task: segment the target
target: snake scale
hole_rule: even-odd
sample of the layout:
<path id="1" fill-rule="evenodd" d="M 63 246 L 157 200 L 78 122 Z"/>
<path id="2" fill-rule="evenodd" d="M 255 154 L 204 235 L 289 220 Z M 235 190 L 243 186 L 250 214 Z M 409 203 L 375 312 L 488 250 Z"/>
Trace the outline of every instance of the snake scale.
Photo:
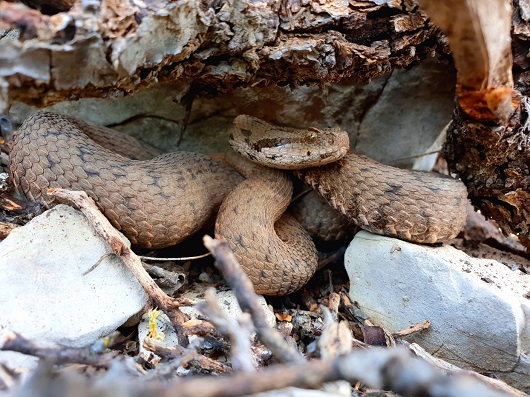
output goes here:
<path id="1" fill-rule="evenodd" d="M 144 149 L 128 138 L 114 138 L 115 131 L 62 115 L 38 111 L 27 118 L 15 134 L 10 159 L 10 175 L 16 189 L 30 199 L 51 202 L 46 192 L 48 188 L 64 188 L 84 191 L 94 199 L 105 216 L 137 246 L 159 248 L 176 244 L 199 230 L 219 211 L 216 222 L 216 237 L 225 237 L 260 294 L 283 295 L 293 292 L 307 282 L 317 269 L 316 250 L 307 233 L 293 217 L 283 214 L 291 199 L 292 183 L 285 171 L 255 166 L 246 179 L 225 163 L 203 154 L 184 152 L 169 153 L 150 158 L 155 153 L 143 153 Z M 366 230 L 419 243 L 433 243 L 453 238 L 462 228 L 466 218 L 467 192 L 463 183 L 458 180 L 433 174 L 403 170 L 380 164 L 362 155 L 348 152 L 347 134 L 337 129 L 295 129 L 278 127 L 249 116 L 237 116 L 231 134 L 231 143 L 234 149 L 251 160 L 286 169 L 309 167 L 294 172 L 317 190 L 330 204 L 347 218 Z M 314 167 L 314 161 L 325 165 Z"/>

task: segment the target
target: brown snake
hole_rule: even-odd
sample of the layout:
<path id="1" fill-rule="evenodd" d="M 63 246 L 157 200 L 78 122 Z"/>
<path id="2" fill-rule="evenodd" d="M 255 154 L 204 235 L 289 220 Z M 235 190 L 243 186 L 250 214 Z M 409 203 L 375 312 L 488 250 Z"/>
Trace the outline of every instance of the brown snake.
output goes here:
<path id="1" fill-rule="evenodd" d="M 57 114 L 38 112 L 29 117 L 15 134 L 10 159 L 10 174 L 15 187 L 30 199 L 50 202 L 46 192 L 51 186 L 86 191 L 96 202 L 105 216 L 137 246 L 158 248 L 176 244 L 201 229 L 221 205 L 216 224 L 216 236 L 226 238 L 255 285 L 258 293 L 279 295 L 291 293 L 303 285 L 316 270 L 316 249 L 304 229 L 290 216 L 280 217 L 289 203 L 292 193 L 292 183 L 284 172 L 271 169 L 265 171 L 258 168 L 245 180 L 228 166 L 203 154 L 181 152 L 165 154 L 148 160 L 149 152 L 131 159 L 100 146 L 108 146 L 111 130 Z M 466 218 L 467 195 L 465 186 L 458 180 L 433 174 L 401 170 L 378 163 L 361 155 L 351 153 L 336 161 L 346 153 L 344 134 L 337 129 L 326 130 L 281 128 L 249 116 L 238 116 L 235 121 L 231 136 L 232 147 L 252 160 L 275 161 L 278 168 L 294 168 L 290 162 L 302 152 L 299 161 L 310 167 L 306 155 L 331 164 L 295 171 L 299 176 L 314 187 L 335 208 L 366 230 L 419 243 L 432 243 L 453 238 L 462 228 Z M 118 142 L 124 152 L 136 146 L 128 137 L 125 142 Z M 294 154 L 284 155 L 289 148 Z M 327 149 L 337 145 L 337 150 Z"/>

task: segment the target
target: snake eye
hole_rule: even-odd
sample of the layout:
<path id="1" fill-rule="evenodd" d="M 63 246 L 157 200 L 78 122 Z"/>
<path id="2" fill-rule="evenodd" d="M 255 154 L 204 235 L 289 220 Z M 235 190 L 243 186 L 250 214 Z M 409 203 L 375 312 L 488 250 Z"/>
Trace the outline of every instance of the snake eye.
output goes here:
<path id="1" fill-rule="evenodd" d="M 307 143 L 316 143 L 318 140 L 318 133 L 319 131 L 315 128 L 310 128 L 308 132 L 306 134 L 304 138 L 304 141 Z"/>

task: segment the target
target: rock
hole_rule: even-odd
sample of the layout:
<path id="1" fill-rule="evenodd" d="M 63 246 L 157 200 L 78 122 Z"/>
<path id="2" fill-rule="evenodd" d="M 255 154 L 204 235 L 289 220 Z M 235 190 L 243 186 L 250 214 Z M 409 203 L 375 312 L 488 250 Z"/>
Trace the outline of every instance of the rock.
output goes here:
<path id="1" fill-rule="evenodd" d="M 25 226 L 13 230 L 0 245 L 0 323 L 0 346 L 6 331 L 15 331 L 26 337 L 40 341 L 48 341 L 76 347 L 85 346 L 110 333 L 143 308 L 146 303 L 145 293 L 133 275 L 117 257 L 111 256 L 106 258 L 90 273 L 82 275 L 110 250 L 106 243 L 96 234 L 82 213 L 68 206 L 59 205 L 35 218 Z M 22 355 L 8 352 L 0 352 L 0 360 L 11 368 L 29 360 L 19 360 Z"/>
<path id="2" fill-rule="evenodd" d="M 361 231 L 352 241 L 345 254 L 345 264 L 350 280 L 350 297 L 373 322 L 392 332 L 403 329 L 412 324 L 428 320 L 433 324 L 428 331 L 411 336 L 408 340 L 419 344 L 431 354 L 461 367 L 491 373 L 525 391 L 530 391 L 530 368 L 527 353 L 530 347 L 530 304 L 525 297 L 530 289 L 530 276 L 511 269 L 494 260 L 473 258 L 450 246 L 434 247 L 418 245 Z"/>
<path id="3" fill-rule="evenodd" d="M 181 145 L 177 145 L 186 114 L 186 107 L 178 102 L 189 88 L 186 84 L 177 82 L 155 84 L 132 95 L 118 95 L 108 98 L 83 98 L 58 103 L 43 110 L 66 114 L 99 124 L 107 125 L 132 135 L 164 151 L 186 150 L 207 153 L 225 152 L 231 150 L 228 144 L 229 131 L 234 117 L 239 114 L 250 114 L 278 124 L 321 128 L 337 126 L 349 132 L 352 148 L 380 161 L 404 167 L 411 167 L 420 155 L 429 149 L 450 119 L 454 104 L 454 72 L 433 60 L 424 62 L 410 70 L 397 70 L 388 75 L 377 78 L 367 85 L 354 85 L 343 82 L 329 85 L 324 88 L 317 86 L 284 87 L 272 86 L 241 87 L 219 97 L 196 97 L 193 102 L 193 109 Z M 13 123 L 17 126 L 37 108 L 20 103 L 11 105 L 8 115 Z"/>
<path id="4" fill-rule="evenodd" d="M 148 338 L 154 339 L 158 343 L 166 347 L 171 348 L 179 344 L 178 336 L 167 315 L 161 311 L 156 309 L 152 309 L 143 314 L 141 321 L 138 325 L 139 355 L 154 368 L 160 361 L 161 357 L 148 350 L 144 346 L 144 341 Z"/>
<path id="5" fill-rule="evenodd" d="M 427 62 L 408 71 L 396 70 L 388 78 L 379 98 L 366 112 L 360 123 L 358 134 L 358 143 L 354 148 L 378 161 L 399 167 L 410 168 L 418 158 L 416 157 L 428 151 L 449 121 L 454 107 L 454 81 L 446 66 L 432 62 Z M 436 159 L 435 155 L 431 160 L 431 169 Z"/>
<path id="6" fill-rule="evenodd" d="M 227 312 L 230 317 L 237 319 L 242 313 L 233 291 L 229 290 L 222 290 L 217 288 L 216 293 L 218 305 Z M 197 283 L 192 285 L 190 289 L 183 293 L 182 297 L 192 300 L 196 302 L 204 301 L 204 293 L 211 285 Z M 263 296 L 259 296 L 258 299 L 261 307 L 265 313 L 269 326 L 274 327 L 276 324 L 276 318 L 273 312 L 269 307 Z M 205 316 L 194 307 L 189 306 L 185 307 L 183 306 L 179 308 L 192 319 L 196 319 L 200 316 Z"/>

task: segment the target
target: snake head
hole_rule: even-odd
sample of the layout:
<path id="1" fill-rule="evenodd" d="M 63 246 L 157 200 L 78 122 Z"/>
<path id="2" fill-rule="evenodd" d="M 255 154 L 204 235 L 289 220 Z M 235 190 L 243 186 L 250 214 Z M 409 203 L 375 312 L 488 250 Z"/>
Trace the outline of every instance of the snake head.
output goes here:
<path id="1" fill-rule="evenodd" d="M 339 160 L 347 154 L 349 149 L 349 138 L 347 133 L 339 128 L 318 129 L 313 127 L 303 129 L 277 126 L 252 116 L 240 115 L 234 121 L 229 140 L 230 144 L 235 151 L 254 162 L 273 168 L 284 169 L 299 169 L 323 165 Z"/>

